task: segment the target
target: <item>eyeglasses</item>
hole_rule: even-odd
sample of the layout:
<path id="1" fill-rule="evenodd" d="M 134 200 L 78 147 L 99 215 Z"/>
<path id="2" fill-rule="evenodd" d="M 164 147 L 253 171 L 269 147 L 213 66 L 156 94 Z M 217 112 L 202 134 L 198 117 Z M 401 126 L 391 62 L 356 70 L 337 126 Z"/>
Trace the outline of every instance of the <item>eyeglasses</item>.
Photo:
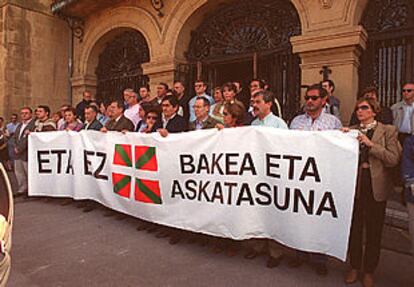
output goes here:
<path id="1" fill-rule="evenodd" d="M 322 98 L 319 96 L 306 96 L 308 95 L 304 96 L 305 101 L 306 101 L 310 100 L 315 101 L 319 98 Z"/>
<path id="2" fill-rule="evenodd" d="M 365 111 L 370 109 L 370 106 L 366 105 L 362 105 L 357 107 L 356 106 L 355 111 L 361 110 Z"/>
<path id="3" fill-rule="evenodd" d="M 413 89 L 402 89 L 403 94 L 405 92 L 409 93 L 413 91 Z"/>
<path id="4" fill-rule="evenodd" d="M 205 85 L 201 84 L 198 84 L 194 85 L 194 87 L 203 87 Z"/>
<path id="5" fill-rule="evenodd" d="M 223 112 L 223 116 L 228 116 L 230 114 L 227 112 Z"/>
<path id="6" fill-rule="evenodd" d="M 147 119 L 153 120 L 157 120 L 158 117 L 156 116 L 147 116 Z"/>

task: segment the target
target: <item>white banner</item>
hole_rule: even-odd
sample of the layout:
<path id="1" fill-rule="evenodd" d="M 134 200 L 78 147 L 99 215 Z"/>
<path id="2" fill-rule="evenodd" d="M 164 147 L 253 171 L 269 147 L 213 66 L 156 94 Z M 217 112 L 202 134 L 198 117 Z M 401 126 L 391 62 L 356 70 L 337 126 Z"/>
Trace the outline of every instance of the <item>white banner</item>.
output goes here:
<path id="1" fill-rule="evenodd" d="M 29 140 L 29 195 L 37 196 L 70 197 L 76 199 L 91 199 L 115 210 L 156 223 L 201 233 L 240 240 L 251 238 L 271 238 L 285 245 L 296 249 L 327 254 L 345 261 L 347 250 L 355 190 L 358 153 L 358 143 L 354 138 L 337 131 L 317 132 L 293 131 L 262 127 L 227 128 L 219 132 L 215 129 L 170 135 L 164 139 L 157 134 L 81 132 L 66 132 L 32 133 Z"/>

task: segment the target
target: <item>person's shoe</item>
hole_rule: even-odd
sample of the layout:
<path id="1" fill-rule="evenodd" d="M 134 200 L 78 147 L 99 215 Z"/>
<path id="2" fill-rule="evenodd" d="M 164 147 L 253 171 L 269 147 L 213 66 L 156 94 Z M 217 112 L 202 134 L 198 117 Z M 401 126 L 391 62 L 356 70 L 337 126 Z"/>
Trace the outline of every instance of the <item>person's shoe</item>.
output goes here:
<path id="1" fill-rule="evenodd" d="M 118 221 L 121 221 L 126 219 L 128 217 L 126 215 L 122 213 L 118 213 L 116 217 L 114 218 Z"/>
<path id="2" fill-rule="evenodd" d="M 156 238 L 165 238 L 169 236 L 169 234 L 166 230 L 162 230 L 156 234 Z"/>
<path id="3" fill-rule="evenodd" d="M 204 247 L 208 245 L 209 244 L 209 240 L 203 236 L 199 239 L 199 245 L 202 247 Z"/>
<path id="4" fill-rule="evenodd" d="M 81 201 L 77 203 L 76 206 L 78 208 L 85 208 L 87 206 L 87 202 L 83 201 Z"/>
<path id="5" fill-rule="evenodd" d="M 355 283 L 358 279 L 358 270 L 354 269 L 351 269 L 346 275 L 344 281 L 347 284 L 351 284 Z"/>
<path id="6" fill-rule="evenodd" d="M 72 200 L 70 199 L 65 199 L 59 204 L 62 206 L 66 206 L 71 204 L 72 202 Z"/>
<path id="7" fill-rule="evenodd" d="M 87 203 L 83 209 L 83 212 L 86 213 L 93 211 L 95 208 L 94 204 L 92 203 Z"/>
<path id="8" fill-rule="evenodd" d="M 283 258 L 283 256 L 279 256 L 278 258 L 270 257 L 268 259 L 266 265 L 267 268 L 274 268 L 279 266 Z"/>
<path id="9" fill-rule="evenodd" d="M 252 249 L 253 250 L 249 250 L 244 256 L 245 259 L 249 259 L 250 260 L 256 258 L 259 254 L 258 252 Z"/>
<path id="10" fill-rule="evenodd" d="M 301 266 L 302 264 L 303 266 L 304 261 L 300 258 L 298 256 L 294 256 L 296 257 L 290 259 L 288 262 L 288 266 L 291 268 L 297 268 Z"/>
<path id="11" fill-rule="evenodd" d="M 169 241 L 169 244 L 174 245 L 180 242 L 181 240 L 182 239 L 178 236 L 172 236 Z"/>
<path id="12" fill-rule="evenodd" d="M 149 224 L 148 228 L 147 226 L 147 231 L 148 233 L 152 233 L 158 230 L 159 229 L 157 225 L 153 224 Z"/>
<path id="13" fill-rule="evenodd" d="M 138 231 L 142 231 L 147 229 L 148 227 L 148 225 L 143 223 L 139 225 L 138 225 L 136 229 Z"/>
<path id="14" fill-rule="evenodd" d="M 363 287 L 374 287 L 374 280 L 373 275 L 369 273 L 365 273 L 363 277 L 362 283 Z"/>
<path id="15" fill-rule="evenodd" d="M 216 244 L 211 248 L 211 252 L 215 254 L 219 254 L 223 252 L 224 251 L 223 247 L 217 244 Z"/>
<path id="16" fill-rule="evenodd" d="M 14 194 L 13 197 L 16 198 L 23 197 L 24 195 L 24 193 L 18 192 Z"/>
<path id="17" fill-rule="evenodd" d="M 237 251 L 236 249 L 232 247 L 228 247 L 226 254 L 228 257 L 233 257 L 237 255 Z"/>
<path id="18" fill-rule="evenodd" d="M 326 276 L 328 274 L 328 270 L 326 264 L 322 264 L 318 263 L 320 264 L 315 264 L 314 269 L 316 274 L 320 276 Z"/>
<path id="19" fill-rule="evenodd" d="M 109 209 L 105 211 L 103 215 L 105 217 L 111 217 L 115 215 L 116 213 L 112 210 Z"/>

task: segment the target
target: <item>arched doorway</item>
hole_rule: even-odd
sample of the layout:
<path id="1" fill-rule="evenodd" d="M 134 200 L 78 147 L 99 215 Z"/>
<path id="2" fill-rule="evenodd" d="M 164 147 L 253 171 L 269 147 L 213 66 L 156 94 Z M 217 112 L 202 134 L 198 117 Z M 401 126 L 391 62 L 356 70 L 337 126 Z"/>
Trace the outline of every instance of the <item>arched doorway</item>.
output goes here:
<path id="1" fill-rule="evenodd" d="M 114 99 L 120 99 L 122 95 L 123 90 L 127 88 L 138 90 L 140 86 L 148 84 L 148 77 L 143 74 L 141 64 L 149 62 L 149 49 L 146 41 L 144 37 L 140 32 L 131 29 L 121 32 L 113 38 L 113 40 L 108 42 L 103 50 L 100 54 L 98 64 L 96 69 L 97 83 L 97 89 L 96 98 L 101 101 L 108 102 Z"/>
<path id="2" fill-rule="evenodd" d="M 401 86 L 406 81 L 412 80 L 414 76 L 414 16 L 414 1 L 410 0 L 370 0 L 364 13 L 361 23 L 368 32 L 368 41 L 367 50 L 362 54 L 359 75 L 360 90 L 368 86 L 374 85 L 378 88 L 380 101 L 384 106 L 389 106 L 401 100 Z"/>
<path id="3" fill-rule="evenodd" d="M 203 22 L 192 32 L 189 46 L 186 57 L 190 64 L 188 68 L 179 67 L 177 71 L 188 75 L 187 79 L 189 83 L 193 83 L 196 78 L 200 77 L 207 81 L 211 89 L 228 81 L 240 81 L 246 92 L 249 81 L 254 78 L 260 78 L 268 81 L 272 90 L 278 98 L 282 106 L 284 118 L 288 119 L 298 110 L 300 99 L 300 59 L 297 55 L 293 55 L 289 37 L 301 34 L 301 27 L 298 13 L 290 1 L 262 0 L 251 1 L 247 0 L 239 0 L 220 5 L 210 13 L 205 16 Z M 192 86 L 188 87 L 192 90 Z"/>

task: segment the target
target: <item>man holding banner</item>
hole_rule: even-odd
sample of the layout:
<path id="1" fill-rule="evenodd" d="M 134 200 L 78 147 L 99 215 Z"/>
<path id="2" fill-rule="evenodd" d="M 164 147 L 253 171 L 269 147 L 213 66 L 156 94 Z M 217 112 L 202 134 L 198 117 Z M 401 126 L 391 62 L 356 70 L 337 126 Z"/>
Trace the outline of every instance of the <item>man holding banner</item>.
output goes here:
<path id="1" fill-rule="evenodd" d="M 338 118 L 330 114 L 322 112 L 327 101 L 327 91 L 319 84 L 314 84 L 307 89 L 305 97 L 305 113 L 294 118 L 289 128 L 299 130 L 312 131 L 333 130 L 342 128 L 342 125 Z M 310 253 L 310 261 L 314 264 L 315 272 L 319 275 L 324 276 L 329 272 L 326 266 L 327 258 L 325 255 L 314 253 Z M 304 258 L 308 253 L 300 252 L 298 251 L 295 258 L 289 263 L 290 267 L 295 268 L 303 264 Z"/>
<path id="2" fill-rule="evenodd" d="M 264 91 L 259 91 L 254 94 L 252 100 L 252 106 L 257 118 L 252 122 L 252 126 L 264 126 L 283 129 L 288 129 L 287 124 L 280 118 L 274 115 L 271 110 L 272 106 L 273 98 L 274 98 L 271 92 L 262 90 Z M 269 256 L 266 266 L 269 268 L 273 268 L 278 266 L 283 258 L 283 247 L 273 240 L 268 240 L 264 241 L 259 239 L 252 239 L 251 242 L 252 250 L 249 251 L 245 256 L 246 259 L 253 259 L 267 247 L 268 252 Z"/>

